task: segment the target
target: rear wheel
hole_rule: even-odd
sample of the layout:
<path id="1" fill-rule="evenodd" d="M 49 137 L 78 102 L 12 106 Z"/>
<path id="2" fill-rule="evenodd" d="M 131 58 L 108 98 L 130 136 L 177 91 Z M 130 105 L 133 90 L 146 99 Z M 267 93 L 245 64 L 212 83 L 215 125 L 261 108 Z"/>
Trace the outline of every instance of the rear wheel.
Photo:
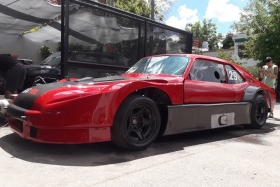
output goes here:
<path id="1" fill-rule="evenodd" d="M 122 103 L 117 112 L 114 121 L 114 123 L 111 129 L 112 138 L 112 142 L 124 148 L 131 150 L 141 150 L 146 149 L 149 145 L 153 143 L 159 133 L 161 120 L 159 110 L 155 102 L 149 98 L 142 96 L 130 96 Z"/>
<path id="2" fill-rule="evenodd" d="M 248 126 L 252 128 L 256 128 L 256 129 L 260 128 L 266 123 L 268 112 L 268 108 L 267 103 L 264 97 L 264 96 L 257 94 L 252 104 L 251 111 L 251 124 L 249 125 Z"/>

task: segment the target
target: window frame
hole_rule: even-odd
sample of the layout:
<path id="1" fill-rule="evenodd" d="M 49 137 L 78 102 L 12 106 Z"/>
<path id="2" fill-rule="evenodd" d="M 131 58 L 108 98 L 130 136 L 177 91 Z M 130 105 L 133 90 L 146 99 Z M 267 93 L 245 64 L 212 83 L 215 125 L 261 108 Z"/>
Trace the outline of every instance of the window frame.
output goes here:
<path id="1" fill-rule="evenodd" d="M 191 69 L 190 67 L 189 77 L 188 75 L 189 80 L 192 80 L 206 82 L 213 83 L 228 84 L 228 78 L 225 65 L 224 63 L 212 60 L 207 59 L 203 59 L 197 58 L 199 59 L 195 59 L 193 63 Z M 191 76 L 192 71 L 195 66 L 195 64 L 199 61 L 205 61 L 206 63 L 210 63 L 214 64 L 213 63 L 217 65 L 218 67 L 218 65 L 222 65 L 223 68 L 222 68 L 224 72 L 224 79 L 223 81 L 225 82 L 215 82 L 211 81 L 199 80 L 192 79 Z"/>

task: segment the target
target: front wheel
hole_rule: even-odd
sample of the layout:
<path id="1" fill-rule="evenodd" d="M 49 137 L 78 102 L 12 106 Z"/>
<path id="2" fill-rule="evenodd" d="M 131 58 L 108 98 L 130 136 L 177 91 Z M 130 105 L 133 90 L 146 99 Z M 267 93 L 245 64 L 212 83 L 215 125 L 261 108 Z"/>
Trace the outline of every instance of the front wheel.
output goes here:
<path id="1" fill-rule="evenodd" d="M 251 111 L 251 124 L 249 125 L 248 126 L 252 128 L 258 129 L 262 127 L 266 122 L 268 114 L 268 108 L 267 103 L 263 95 L 261 95 L 257 94 L 252 104 Z"/>
<path id="2" fill-rule="evenodd" d="M 153 143 L 156 138 L 158 134 L 160 129 L 161 119 L 159 110 L 155 102 L 149 98 L 142 96 L 130 96 L 122 103 L 117 112 L 115 116 L 114 123 L 111 129 L 112 138 L 112 142 L 124 148 L 131 150 L 137 150 L 135 151 L 146 149 L 149 145 Z"/>

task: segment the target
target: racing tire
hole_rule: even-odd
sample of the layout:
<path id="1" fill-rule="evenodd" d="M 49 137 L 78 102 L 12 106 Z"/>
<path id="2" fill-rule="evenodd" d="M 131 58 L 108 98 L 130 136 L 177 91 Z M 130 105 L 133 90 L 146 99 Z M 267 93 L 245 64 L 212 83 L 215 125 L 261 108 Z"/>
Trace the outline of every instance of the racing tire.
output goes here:
<path id="1" fill-rule="evenodd" d="M 113 125 L 111 129 L 112 142 L 117 145 L 126 149 L 136 151 L 144 150 L 154 142 L 158 135 L 160 130 L 161 118 L 159 110 L 155 102 L 149 98 L 142 96 L 136 95 L 138 96 L 131 96 L 125 99 L 117 111 L 115 116 Z"/>
<path id="2" fill-rule="evenodd" d="M 266 100 L 263 95 L 257 94 L 252 104 L 251 111 L 251 123 L 252 124 L 246 125 L 251 128 L 258 129 L 262 128 L 263 126 L 266 122 L 268 114 L 268 108 Z"/>

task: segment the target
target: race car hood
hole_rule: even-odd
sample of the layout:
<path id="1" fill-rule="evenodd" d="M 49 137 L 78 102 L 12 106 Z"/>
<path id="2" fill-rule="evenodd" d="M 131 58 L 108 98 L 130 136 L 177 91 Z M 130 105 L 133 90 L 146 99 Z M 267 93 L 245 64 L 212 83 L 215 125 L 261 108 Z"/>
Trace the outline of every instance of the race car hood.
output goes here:
<path id="1" fill-rule="evenodd" d="M 153 75 L 137 75 L 135 74 L 130 76 L 125 75 L 121 76 L 115 76 L 100 78 L 93 78 L 89 77 L 72 81 L 59 82 L 36 86 L 23 91 L 24 92 L 20 93 L 14 101 L 13 104 L 24 109 L 30 110 L 35 108 L 33 106 L 36 100 L 40 99 L 40 104 L 50 104 L 67 100 L 89 96 L 109 92 L 115 91 L 128 84 L 138 81 L 144 81 L 152 83 L 157 83 L 166 84 L 172 82 L 178 82 L 183 80 L 175 76 L 171 76 L 163 75 L 165 76 Z"/>

